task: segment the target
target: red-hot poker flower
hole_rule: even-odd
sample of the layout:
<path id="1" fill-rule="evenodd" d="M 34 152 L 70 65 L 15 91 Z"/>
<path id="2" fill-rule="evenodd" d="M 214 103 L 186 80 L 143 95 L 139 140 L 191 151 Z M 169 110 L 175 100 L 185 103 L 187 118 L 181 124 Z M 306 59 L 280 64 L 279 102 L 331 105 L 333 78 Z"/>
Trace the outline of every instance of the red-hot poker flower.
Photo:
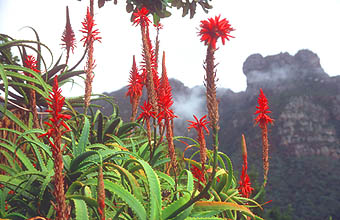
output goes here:
<path id="1" fill-rule="evenodd" d="M 98 175 L 98 183 L 97 196 L 98 210 L 100 217 L 101 220 L 105 220 L 105 188 L 104 181 L 103 170 L 102 166 L 99 166 Z"/>
<path id="2" fill-rule="evenodd" d="M 152 106 L 149 102 L 145 101 L 144 104 L 144 106 L 140 106 L 143 111 L 142 112 L 137 119 L 137 120 L 141 119 L 144 120 L 148 120 L 151 118 L 149 117 L 155 118 L 156 112 L 154 111 L 152 111 Z"/>
<path id="3" fill-rule="evenodd" d="M 89 8 L 87 8 L 87 12 L 85 20 L 82 23 L 83 27 L 80 31 L 85 34 L 83 38 L 80 40 L 83 41 L 84 39 L 84 47 L 91 42 L 93 42 L 97 40 L 100 42 L 101 37 L 97 36 L 100 33 L 98 29 L 94 29 L 95 24 L 94 21 L 93 17 L 90 12 Z"/>
<path id="4" fill-rule="evenodd" d="M 157 88 L 159 113 L 157 116 L 159 124 L 162 120 L 167 120 L 171 121 L 172 119 L 177 117 L 172 109 L 170 109 L 173 104 L 172 91 L 167 75 L 167 73 L 165 63 L 165 52 L 163 52 L 162 65 L 162 76 L 160 80 L 158 90 Z"/>
<path id="5" fill-rule="evenodd" d="M 250 179 L 247 173 L 247 149 L 244 135 L 242 135 L 242 154 L 243 158 L 242 173 L 240 178 L 239 185 L 238 189 L 240 194 L 248 199 L 254 188 L 251 187 L 251 184 Z"/>
<path id="6" fill-rule="evenodd" d="M 202 172 L 197 166 L 193 165 L 192 165 L 191 169 L 190 169 L 194 177 L 195 178 L 200 182 L 205 183 L 205 178 L 203 173 Z"/>
<path id="7" fill-rule="evenodd" d="M 269 152 L 268 135 L 267 124 L 269 123 L 273 123 L 274 120 L 267 115 L 267 114 L 272 112 L 270 111 L 269 110 L 268 101 L 261 88 L 260 90 L 260 94 L 258 100 L 258 104 L 260 105 L 255 107 L 258 109 L 254 114 L 259 114 L 255 119 L 255 124 L 259 123 L 258 124 L 262 131 L 262 135 L 263 153 L 263 159 L 264 179 L 264 186 L 266 185 L 269 168 L 269 155 L 268 157 Z"/>
<path id="8" fill-rule="evenodd" d="M 58 85 L 58 82 L 57 75 L 54 80 L 54 85 L 52 91 L 50 94 L 49 98 L 45 99 L 49 102 L 48 105 L 51 108 L 45 111 L 49 112 L 52 117 L 49 119 L 52 123 L 46 122 L 43 123 L 47 124 L 50 128 L 46 133 L 39 136 L 40 137 L 46 136 L 49 138 L 53 138 L 57 137 L 58 134 L 62 135 L 70 130 L 70 128 L 66 125 L 65 120 L 69 119 L 72 117 L 69 115 L 63 114 L 61 113 L 65 98 L 61 95 L 61 90 Z M 49 140 L 52 147 L 54 148 L 58 147 L 54 143 Z M 61 129 L 63 128 L 67 129 L 65 130 Z"/>
<path id="9" fill-rule="evenodd" d="M 190 122 L 188 129 L 189 131 L 192 128 L 196 129 L 198 133 L 203 133 L 203 128 L 207 133 L 208 135 L 209 133 L 209 131 L 207 127 L 205 126 L 210 123 L 210 122 L 206 120 L 207 115 L 204 115 L 201 119 L 197 120 L 199 119 L 194 115 L 193 116 L 196 121 L 190 121 L 188 120 L 189 124 Z"/>
<path id="10" fill-rule="evenodd" d="M 139 97 L 142 95 L 142 91 L 143 87 L 141 75 L 138 72 L 138 71 L 135 60 L 135 56 L 133 56 L 133 63 L 132 68 L 130 72 L 130 77 L 129 82 L 127 94 L 125 95 L 130 97 L 130 103 L 132 104 L 134 97 Z"/>
<path id="11" fill-rule="evenodd" d="M 62 39 L 60 39 L 64 42 L 60 45 L 62 45 L 64 49 L 65 48 L 67 52 L 67 56 L 69 55 L 69 51 L 72 50 L 72 54 L 73 52 L 75 47 L 76 47 L 75 43 L 76 41 L 74 32 L 71 26 L 69 15 L 69 10 L 67 5 L 66 7 L 66 24 L 65 29 L 62 36 Z"/>
<path id="12" fill-rule="evenodd" d="M 213 49 L 216 49 L 216 43 L 219 37 L 220 38 L 221 38 L 223 46 L 225 43 L 225 39 L 229 40 L 229 37 L 234 37 L 230 35 L 230 32 L 234 30 L 229 23 L 229 21 L 224 18 L 224 19 L 220 20 L 220 14 L 219 16 L 215 16 L 215 18 L 210 18 L 206 20 L 201 21 L 201 26 L 200 24 L 201 29 L 199 33 L 199 36 L 201 36 L 201 41 L 205 41 L 205 45 L 211 45 Z"/>
<path id="13" fill-rule="evenodd" d="M 25 56 L 24 63 L 24 67 L 28 68 L 38 73 L 40 72 L 37 68 L 37 61 L 34 56 L 30 55 L 26 55 L 28 56 Z M 30 73 L 24 72 L 25 75 L 30 76 L 32 75 Z"/>
<path id="14" fill-rule="evenodd" d="M 138 25 L 145 26 L 143 27 L 148 26 L 149 26 L 149 23 L 151 23 L 150 19 L 148 17 L 149 11 L 144 6 L 140 11 L 137 7 L 137 11 L 133 13 L 134 18 L 133 20 L 133 24 L 137 26 Z"/>
<path id="15" fill-rule="evenodd" d="M 130 97 L 130 102 L 132 106 L 132 112 L 130 120 L 133 121 L 134 121 L 137 114 L 139 101 L 140 101 L 140 97 L 142 96 L 142 91 L 143 87 L 142 78 L 138 71 L 135 60 L 135 56 L 133 56 L 133 63 L 132 68 L 130 72 L 130 76 L 127 94 L 125 95 Z"/>
<path id="16" fill-rule="evenodd" d="M 258 114 L 258 115 L 255 119 L 255 124 L 257 124 L 258 123 L 261 128 L 262 128 L 269 123 L 273 123 L 274 120 L 267 115 L 267 114 L 272 112 L 270 111 L 269 110 L 268 101 L 265 95 L 262 90 L 263 89 L 260 89 L 260 93 L 258 99 L 258 105 L 260 105 L 255 107 L 258 109 L 254 114 Z"/>
<path id="17" fill-rule="evenodd" d="M 61 90 L 58 85 L 57 75 L 54 80 L 54 84 L 52 92 L 50 92 L 50 96 L 46 99 L 48 102 L 49 109 L 46 111 L 50 113 L 51 117 L 50 119 L 51 123 L 44 122 L 50 127 L 46 133 L 38 137 L 47 136 L 51 147 L 52 155 L 54 159 L 54 194 L 56 201 L 55 209 L 57 214 L 55 220 L 68 220 L 70 216 L 70 207 L 66 203 L 66 197 L 64 191 L 64 179 L 63 170 L 64 166 L 63 161 L 63 154 L 62 156 L 63 149 L 61 146 L 62 135 L 71 129 L 66 125 L 65 120 L 72 118 L 70 115 L 63 114 L 61 113 L 65 98 L 61 94 Z M 52 143 L 51 138 L 53 141 Z"/>
<path id="18" fill-rule="evenodd" d="M 202 173 L 204 173 L 205 164 L 207 159 L 207 155 L 206 151 L 207 151 L 206 147 L 206 143 L 204 135 L 204 129 L 208 135 L 209 133 L 209 129 L 205 126 L 210 123 L 210 122 L 206 120 L 207 115 L 203 116 L 199 121 L 198 119 L 194 114 L 193 116 L 196 121 L 187 121 L 190 123 L 188 127 L 188 132 L 191 128 L 195 128 L 197 132 L 198 140 L 198 142 L 200 146 L 200 158 L 202 169 Z"/>

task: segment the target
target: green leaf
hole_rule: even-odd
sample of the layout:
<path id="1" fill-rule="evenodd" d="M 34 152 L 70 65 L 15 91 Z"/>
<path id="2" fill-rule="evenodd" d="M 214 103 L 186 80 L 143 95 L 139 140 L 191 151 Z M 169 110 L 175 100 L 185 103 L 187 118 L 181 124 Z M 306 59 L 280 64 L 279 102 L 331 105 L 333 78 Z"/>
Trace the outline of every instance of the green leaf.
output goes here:
<path id="1" fill-rule="evenodd" d="M 145 161 L 140 159 L 136 160 L 141 164 L 144 169 L 149 185 L 150 211 L 148 220 L 157 220 L 161 219 L 162 202 L 160 184 L 159 180 L 157 175 L 150 165 Z"/>
<path id="2" fill-rule="evenodd" d="M 85 163 L 90 161 L 86 160 L 86 159 L 95 154 L 97 154 L 97 152 L 95 151 L 88 151 L 79 155 L 71 161 L 70 166 L 70 173 L 73 173 L 79 171 L 83 167 L 81 166 L 89 163 Z"/>
<path id="3" fill-rule="evenodd" d="M 100 112 L 98 116 L 98 120 L 97 133 L 97 140 L 99 143 L 103 143 L 103 114 Z"/>
<path id="4" fill-rule="evenodd" d="M 114 135 L 114 132 L 116 128 L 117 128 L 121 121 L 121 118 L 119 117 L 117 118 L 113 118 L 108 122 L 106 123 L 104 131 L 104 140 L 105 142 L 108 138 L 107 135 L 109 134 Z"/>
<path id="5" fill-rule="evenodd" d="M 107 180 L 104 180 L 105 189 L 115 194 L 119 197 L 125 202 L 127 203 L 127 204 L 137 216 L 140 220 L 146 220 L 147 218 L 146 212 L 143 206 L 139 201 L 139 200 L 134 197 L 131 193 L 121 186 L 117 184 Z M 86 183 L 89 185 L 97 185 L 97 180 L 95 179 L 91 179 Z"/>
<path id="6" fill-rule="evenodd" d="M 228 202 L 224 202 L 204 201 L 199 201 L 194 204 L 194 208 L 193 212 L 208 211 L 218 211 L 222 212 L 223 211 L 230 210 L 239 211 L 249 216 L 254 217 L 254 214 L 245 206 L 234 203 Z"/>
<path id="7" fill-rule="evenodd" d="M 2 64 L 0 64 L 0 76 L 3 82 L 5 90 L 5 95 L 4 106 L 5 112 L 7 108 L 8 96 L 8 81 L 4 68 Z"/>
<path id="8" fill-rule="evenodd" d="M 89 121 L 85 115 L 84 117 L 84 125 L 81 134 L 78 144 L 79 145 L 74 146 L 73 152 L 75 157 L 77 157 L 81 154 L 85 152 L 86 146 L 88 142 L 89 132 L 90 128 L 90 124 Z"/>
<path id="9" fill-rule="evenodd" d="M 185 193 L 182 197 L 165 208 L 164 209 L 162 212 L 162 219 L 166 220 L 170 216 L 177 210 L 185 204 L 190 200 L 190 195 L 189 193 Z"/>
<path id="10" fill-rule="evenodd" d="M 74 203 L 75 207 L 75 210 L 76 220 L 87 220 L 89 219 L 88 217 L 88 213 L 87 206 L 85 202 L 85 201 L 78 199 L 72 199 Z"/>
<path id="11" fill-rule="evenodd" d="M 233 168 L 232 163 L 230 159 L 227 155 L 222 152 L 218 152 L 219 156 L 221 156 L 227 161 L 228 167 L 228 178 L 227 182 L 225 186 L 225 190 L 228 190 L 230 187 L 232 183 L 232 181 L 234 177 L 233 172 Z"/>
<path id="12" fill-rule="evenodd" d="M 87 205 L 88 206 L 89 206 L 96 209 L 97 207 L 98 209 L 98 204 L 96 199 L 86 196 L 82 195 L 66 195 L 66 199 L 75 199 L 84 201 Z"/>

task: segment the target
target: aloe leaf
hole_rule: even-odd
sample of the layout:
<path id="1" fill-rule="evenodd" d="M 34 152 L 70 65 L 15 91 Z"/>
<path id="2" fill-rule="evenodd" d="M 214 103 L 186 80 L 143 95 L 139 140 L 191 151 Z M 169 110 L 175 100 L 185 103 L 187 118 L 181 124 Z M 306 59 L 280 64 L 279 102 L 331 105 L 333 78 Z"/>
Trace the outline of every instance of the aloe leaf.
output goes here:
<path id="1" fill-rule="evenodd" d="M 226 210 L 230 210 L 239 211 L 249 216 L 254 217 L 255 215 L 246 207 L 245 206 L 234 203 L 228 202 L 223 202 L 205 201 L 199 201 L 195 203 L 194 206 L 193 212 L 208 211 L 219 211 L 221 212 Z"/>
<path id="2" fill-rule="evenodd" d="M 85 115 L 84 117 L 84 125 L 81 134 L 78 144 L 79 145 L 75 145 L 73 149 L 74 156 L 77 157 L 81 154 L 85 152 L 86 146 L 88 143 L 88 139 L 89 135 L 90 125 L 89 121 Z"/>
<path id="3" fill-rule="evenodd" d="M 106 164 L 106 166 L 111 166 L 118 170 L 119 170 L 119 172 L 123 174 L 128 180 L 131 187 L 133 193 L 137 199 L 141 202 L 143 202 L 143 197 L 140 186 L 136 179 L 129 171 L 122 167 L 112 163 L 108 163 L 110 164 Z"/>
<path id="4" fill-rule="evenodd" d="M 97 140 L 99 143 L 103 143 L 103 115 L 100 111 L 98 115 L 97 130 Z"/>
<path id="5" fill-rule="evenodd" d="M 172 203 L 166 207 L 162 210 L 162 219 L 166 220 L 170 216 L 177 210 L 185 204 L 190 200 L 190 194 L 188 193 L 186 193 L 176 201 Z"/>
<path id="6" fill-rule="evenodd" d="M 33 165 L 29 159 L 26 155 L 27 154 L 23 153 L 21 149 L 15 150 L 16 146 L 12 145 L 9 145 L 4 143 L 0 143 L 0 147 L 1 146 L 6 149 L 10 151 L 11 152 L 16 154 L 16 158 L 18 158 L 23 165 L 29 170 L 33 171 L 37 171 L 36 170 Z"/>
<path id="7" fill-rule="evenodd" d="M 217 153 L 220 155 L 218 156 L 222 156 L 227 162 L 228 166 L 228 178 L 225 188 L 227 190 L 229 189 L 232 183 L 233 177 L 234 179 L 233 170 L 232 163 L 229 157 L 222 152 Z"/>
<path id="8" fill-rule="evenodd" d="M 130 131 L 139 125 L 138 123 L 133 122 L 129 122 L 124 124 L 118 129 L 117 134 L 117 136 L 121 138 L 128 136 Z"/>
<path id="9" fill-rule="evenodd" d="M 146 212 L 143 206 L 139 201 L 139 200 L 135 198 L 132 194 L 121 186 L 117 184 L 107 180 L 104 180 L 105 189 L 115 194 L 120 197 L 123 201 L 127 203 L 127 204 L 137 216 L 140 220 L 146 220 L 147 218 Z M 87 184 L 92 185 L 97 185 L 97 180 L 95 179 L 90 179 L 87 183 Z"/>
<path id="10" fill-rule="evenodd" d="M 78 189 L 82 188 L 84 185 L 84 184 L 79 181 L 74 181 L 68 188 L 66 193 L 65 194 L 66 196 L 70 196 L 71 195 Z"/>
<path id="11" fill-rule="evenodd" d="M 66 199 L 75 199 L 84 201 L 87 205 L 88 206 L 94 208 L 98 208 L 98 204 L 96 199 L 86 196 L 82 195 L 66 195 Z"/>
<path id="12" fill-rule="evenodd" d="M 107 123 L 104 130 L 104 140 L 105 142 L 108 138 L 107 134 L 108 135 L 114 135 L 114 133 L 117 128 L 121 122 L 121 118 L 119 116 L 118 118 L 114 118 L 112 119 L 108 122 Z"/>
<path id="13" fill-rule="evenodd" d="M 157 175 L 152 168 L 146 161 L 138 159 L 137 161 L 143 166 L 148 181 L 149 187 L 150 210 L 148 219 L 153 220 L 157 220 L 161 219 L 161 214 L 162 202 L 160 184 L 159 180 Z"/>
<path id="14" fill-rule="evenodd" d="M 78 199 L 72 199 L 74 203 L 75 207 L 75 212 L 76 220 L 86 220 L 90 219 L 88 217 L 88 211 L 86 203 L 82 200 Z"/>
<path id="15" fill-rule="evenodd" d="M 7 107 L 8 95 L 8 80 L 6 74 L 4 70 L 4 68 L 2 64 L 0 64 L 0 76 L 3 82 L 5 89 L 4 108 L 6 112 Z"/>
<path id="16" fill-rule="evenodd" d="M 5 111 L 7 110 L 3 107 L 5 106 L 0 105 L 0 112 L 1 112 L 10 119 L 14 122 L 24 130 L 28 130 L 28 127 L 19 119 L 11 112 L 9 111 Z"/>
<path id="17" fill-rule="evenodd" d="M 86 162 L 90 162 L 91 161 L 86 161 L 86 159 L 95 154 L 97 154 L 97 152 L 95 151 L 88 151 L 79 155 L 71 161 L 70 166 L 70 173 L 73 173 L 80 170 L 78 169 L 82 169 L 81 168 Z"/>
<path id="18" fill-rule="evenodd" d="M 175 187 L 175 183 L 174 179 L 171 178 L 171 177 L 164 173 L 156 170 L 156 172 L 159 178 L 160 178 L 166 181 L 170 187 L 171 186 L 173 188 Z"/>
<path id="19" fill-rule="evenodd" d="M 185 220 L 223 220 L 226 218 L 212 217 L 189 217 L 185 218 Z"/>

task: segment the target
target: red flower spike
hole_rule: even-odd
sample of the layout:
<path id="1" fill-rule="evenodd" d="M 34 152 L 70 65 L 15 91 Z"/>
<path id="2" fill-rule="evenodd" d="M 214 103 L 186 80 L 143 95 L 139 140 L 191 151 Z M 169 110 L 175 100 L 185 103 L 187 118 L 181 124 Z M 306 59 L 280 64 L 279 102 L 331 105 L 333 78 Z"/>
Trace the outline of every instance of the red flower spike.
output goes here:
<path id="1" fill-rule="evenodd" d="M 157 116 L 159 124 L 162 120 L 172 120 L 172 119 L 177 117 L 174 113 L 174 112 L 171 108 L 173 104 L 172 91 L 167 75 L 166 67 L 165 62 L 165 52 L 163 52 L 162 67 L 162 74 L 157 91 L 158 97 L 158 106 L 160 110 L 159 114 Z"/>
<path id="2" fill-rule="evenodd" d="M 51 146 L 52 155 L 54 159 L 54 191 L 53 193 L 56 200 L 55 211 L 56 209 L 56 220 L 62 220 L 69 219 L 70 213 L 70 207 L 65 203 L 66 199 L 64 191 L 64 178 L 63 171 L 64 167 L 61 143 L 62 139 L 62 135 L 71 129 L 66 125 L 65 120 L 70 119 L 71 116 L 61 113 L 65 98 L 61 94 L 61 90 L 58 85 L 58 80 L 57 75 L 54 79 L 54 83 L 52 91 L 47 99 L 49 108 L 51 109 L 47 110 L 51 116 L 50 122 L 44 122 L 50 127 L 46 133 L 39 136 L 40 137 L 47 136 L 49 142 Z"/>
<path id="3" fill-rule="evenodd" d="M 191 169 L 190 169 L 194 177 L 195 178 L 200 182 L 204 183 L 205 182 L 205 178 L 202 172 L 199 168 L 194 165 L 192 165 Z"/>
<path id="4" fill-rule="evenodd" d="M 101 37 L 97 36 L 100 33 L 98 29 L 93 30 L 95 25 L 93 17 L 90 13 L 89 7 L 88 6 L 87 11 L 86 17 L 84 21 L 85 22 L 82 22 L 83 27 L 80 31 L 86 35 L 80 40 L 83 41 L 84 39 L 84 47 L 91 42 L 93 42 L 97 40 L 100 42 Z"/>
<path id="5" fill-rule="evenodd" d="M 128 92 L 125 94 L 130 97 L 130 103 L 132 104 L 134 97 L 140 97 L 142 94 L 142 90 L 143 86 L 142 82 L 142 78 L 138 71 L 135 60 L 135 56 L 133 56 L 133 63 L 132 68 L 130 72 L 130 76 L 128 88 Z"/>
<path id="6" fill-rule="evenodd" d="M 58 85 L 58 82 L 57 75 L 54 80 L 54 85 L 52 91 L 50 94 L 49 98 L 45 99 L 49 102 L 48 105 L 50 109 L 46 110 L 46 112 L 49 112 L 52 116 L 49 120 L 53 123 L 43 122 L 51 128 L 46 132 L 46 133 L 39 136 L 40 137 L 47 136 L 48 138 L 53 137 L 55 137 L 56 134 L 61 131 L 61 127 L 65 127 L 66 131 L 62 131 L 62 135 L 63 134 L 71 129 L 66 125 L 66 124 L 64 120 L 70 119 L 72 117 L 70 115 L 62 114 L 60 113 L 64 104 L 64 99 L 65 99 L 61 94 L 61 90 Z M 55 147 L 54 143 L 52 146 Z"/>
<path id="7" fill-rule="evenodd" d="M 155 118 L 156 112 L 154 111 L 152 111 L 152 105 L 148 102 L 145 101 L 144 104 L 144 106 L 140 106 L 143 111 L 139 116 L 137 119 L 137 120 L 141 119 L 144 120 L 148 120 L 151 118 L 149 117 Z"/>
<path id="8" fill-rule="evenodd" d="M 66 5 L 66 24 L 65 29 L 62 36 L 62 39 L 60 39 L 64 42 L 60 45 L 62 45 L 64 49 L 66 49 L 68 55 L 69 53 L 69 51 L 72 50 L 72 54 L 76 45 L 75 41 L 76 41 L 74 32 L 71 26 L 69 15 L 68 5 L 67 7 Z"/>
<path id="9" fill-rule="evenodd" d="M 34 56 L 30 55 L 27 55 L 24 60 L 24 67 L 28 68 L 38 73 L 40 73 L 40 72 L 37 68 L 37 61 Z M 31 74 L 26 72 L 23 73 L 27 76 L 31 76 Z"/>
<path id="10" fill-rule="evenodd" d="M 270 111 L 269 110 L 268 101 L 261 88 L 260 90 L 260 94 L 258 98 L 258 105 L 260 105 L 255 107 L 258 109 L 254 114 L 259 114 L 255 119 L 255 124 L 259 124 L 260 127 L 263 128 L 269 123 L 273 123 L 274 120 L 267 115 L 267 114 L 272 112 Z"/>
<path id="11" fill-rule="evenodd" d="M 201 41 L 205 41 L 205 45 L 211 45 L 213 49 L 216 49 L 216 43 L 219 38 L 221 38 L 223 46 L 225 43 L 225 39 L 229 40 L 229 37 L 234 37 L 230 35 L 230 32 L 234 30 L 229 23 L 229 21 L 224 18 L 224 19 L 220 20 L 220 14 L 219 16 L 215 16 L 215 18 L 210 18 L 207 20 L 203 20 L 200 25 L 201 29 L 198 35 L 201 36 Z"/>
<path id="12" fill-rule="evenodd" d="M 196 121 L 189 121 L 188 119 L 188 122 L 192 124 L 189 124 L 188 129 L 189 131 L 191 128 L 195 128 L 199 134 L 201 130 L 202 132 L 203 130 L 204 129 L 208 135 L 209 133 L 209 131 L 207 127 L 205 126 L 211 122 L 206 120 L 207 115 L 204 115 L 199 121 L 198 119 L 194 114 L 193 117 L 194 117 Z"/>
<path id="13" fill-rule="evenodd" d="M 244 135 L 242 135 L 242 154 L 243 158 L 242 173 L 240 178 L 239 185 L 238 189 L 240 194 L 244 197 L 249 198 L 250 195 L 254 189 L 254 188 L 251 187 L 251 184 L 250 179 L 247 173 L 247 149 Z"/>
<path id="14" fill-rule="evenodd" d="M 148 12 L 149 14 L 148 8 L 147 10 L 144 6 L 140 11 L 137 7 L 137 12 L 134 12 L 133 14 L 134 18 L 133 20 L 133 24 L 137 26 L 140 25 L 146 27 L 144 26 L 149 26 L 149 23 L 151 23 L 150 19 L 148 17 Z"/>

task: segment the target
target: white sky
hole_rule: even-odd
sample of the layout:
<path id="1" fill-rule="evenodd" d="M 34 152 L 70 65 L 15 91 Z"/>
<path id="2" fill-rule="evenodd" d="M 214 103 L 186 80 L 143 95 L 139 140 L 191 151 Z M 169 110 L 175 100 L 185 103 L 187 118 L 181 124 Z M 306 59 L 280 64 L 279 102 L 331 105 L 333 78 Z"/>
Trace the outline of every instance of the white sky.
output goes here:
<path id="1" fill-rule="evenodd" d="M 236 31 L 232 32 L 233 38 L 223 46 L 220 41 L 217 45 L 220 49 L 216 53 L 218 83 L 219 87 L 229 88 L 236 92 L 246 89 L 246 79 L 242 71 L 242 64 L 248 56 L 254 53 L 259 53 L 264 56 L 287 52 L 293 55 L 300 49 L 309 49 L 318 54 L 323 68 L 331 76 L 340 75 L 340 0 L 214 0 L 210 3 L 215 7 L 206 15 L 198 5 L 196 16 L 191 20 L 188 16 L 181 18 L 182 10 L 172 9 L 172 16 L 161 21 L 165 28 L 160 32 L 161 51 L 165 50 L 168 77 L 178 79 L 188 86 L 202 85 L 204 75 L 203 62 L 206 52 L 206 48 L 197 35 L 200 21 L 221 14 L 221 18 L 227 18 Z M 141 41 L 140 28 L 132 26 L 129 15 L 125 10 L 126 0 L 118 0 L 118 5 L 114 5 L 113 1 L 109 2 L 101 9 L 95 8 L 95 22 L 101 33 L 102 43 L 95 43 L 95 52 L 96 66 L 93 88 L 94 93 L 110 92 L 121 88 L 127 84 L 132 62 L 132 56 L 136 55 L 137 62 L 141 62 Z M 79 1 L 75 0 L 0 0 L 0 33 L 7 34 L 17 39 L 35 39 L 31 29 L 20 29 L 25 26 L 30 26 L 36 29 L 42 41 L 52 49 L 55 61 L 61 53 L 60 41 L 65 25 L 65 5 L 69 6 L 71 22 L 78 42 L 81 38 L 81 23 L 85 17 L 88 0 Z M 83 52 L 82 43 L 78 43 L 71 61 L 71 66 Z M 63 89 L 66 96 L 83 95 L 83 88 L 78 87 L 71 92 L 67 89 Z M 156 36 L 152 32 L 151 40 Z M 83 81 L 78 81 L 83 87 Z M 78 68 L 82 69 L 84 64 Z"/>

